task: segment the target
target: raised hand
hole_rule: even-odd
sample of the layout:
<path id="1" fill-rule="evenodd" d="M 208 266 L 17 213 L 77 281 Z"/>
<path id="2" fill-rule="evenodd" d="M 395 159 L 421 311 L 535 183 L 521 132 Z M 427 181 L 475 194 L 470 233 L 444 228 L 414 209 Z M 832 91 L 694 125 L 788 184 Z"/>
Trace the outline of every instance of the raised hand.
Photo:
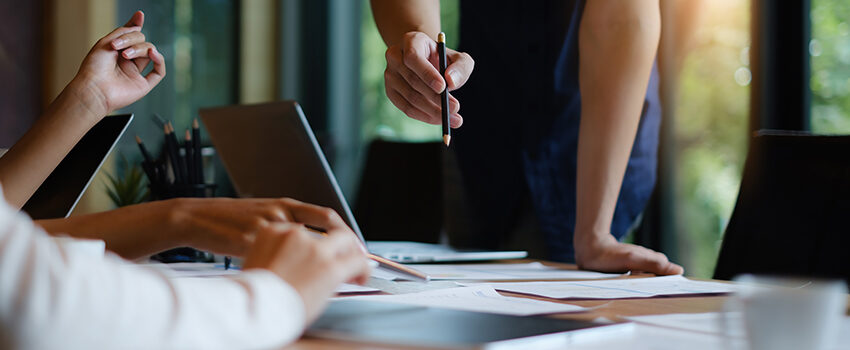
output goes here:
<path id="1" fill-rule="evenodd" d="M 449 91 L 453 91 L 461 87 L 468 79 L 474 67 L 474 61 L 470 55 L 450 49 L 446 50 L 448 62 L 445 79 L 439 74 L 437 51 L 435 39 L 421 32 L 409 32 L 404 35 L 400 44 L 390 46 L 386 52 L 387 67 L 384 74 L 386 94 L 394 105 L 411 118 L 431 124 L 441 124 L 441 111 L 440 94 L 446 87 L 447 82 Z M 460 103 L 456 98 L 450 95 L 450 124 L 452 128 L 459 128 L 463 121 L 459 113 Z"/>
<path id="2" fill-rule="evenodd" d="M 90 51 L 82 63 L 77 75 L 69 86 L 70 89 L 82 89 L 77 94 L 80 98 L 95 115 L 103 116 L 113 111 L 126 106 L 140 99 L 153 89 L 166 75 L 165 59 L 151 42 L 147 42 L 141 31 L 144 24 L 144 14 L 138 10 L 124 26 L 118 28 L 99 40 Z M 142 75 L 143 70 L 153 61 L 153 69 L 146 75 Z"/>

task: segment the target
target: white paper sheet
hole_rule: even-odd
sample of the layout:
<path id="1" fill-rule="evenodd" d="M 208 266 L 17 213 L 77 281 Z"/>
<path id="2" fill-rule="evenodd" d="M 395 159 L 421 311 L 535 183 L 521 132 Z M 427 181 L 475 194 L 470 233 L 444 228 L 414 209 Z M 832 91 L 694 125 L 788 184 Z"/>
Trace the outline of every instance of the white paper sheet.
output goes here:
<path id="1" fill-rule="evenodd" d="M 173 263 L 169 264 L 155 263 L 150 264 L 137 264 L 140 265 L 156 268 L 171 278 L 208 277 L 215 277 L 230 276 L 239 274 L 242 270 L 234 269 L 224 270 L 222 263 Z M 350 294 L 374 292 L 380 291 L 380 289 L 352 284 L 345 283 L 336 289 L 336 294 Z"/>
<path id="2" fill-rule="evenodd" d="M 137 265 L 155 268 L 159 270 L 163 273 L 172 278 L 201 277 L 218 277 L 239 274 L 241 270 L 233 269 L 225 270 L 222 263 L 172 263 L 168 264 L 158 263 L 151 263 L 149 264 L 139 264 Z"/>
<path id="3" fill-rule="evenodd" d="M 337 294 L 353 294 L 362 293 L 379 292 L 380 289 L 364 286 L 353 284 L 344 283 L 337 288 L 336 291 Z"/>
<path id="4" fill-rule="evenodd" d="M 523 280 L 574 280 L 595 279 L 614 278 L 622 276 L 621 274 L 610 274 L 587 271 L 567 270 L 549 266 L 536 262 L 531 263 L 505 264 L 406 264 L 427 274 L 434 280 L 518 281 Z M 390 280 L 405 280 L 404 276 L 380 269 L 376 269 L 373 273 L 373 277 Z"/>
<path id="5" fill-rule="evenodd" d="M 364 300 L 449 309 L 524 316 L 528 315 L 579 312 L 587 310 L 583 307 L 567 304 L 542 301 L 525 298 L 506 297 L 501 295 L 489 286 L 477 286 L 473 287 L 465 287 L 442 289 L 423 292 L 406 294 L 346 297 L 345 300 Z"/>
<path id="6" fill-rule="evenodd" d="M 625 317 L 627 319 L 637 323 L 655 326 L 707 334 L 724 335 L 743 338 L 744 336 L 741 312 L 731 312 L 724 314 L 717 312 L 710 312 L 708 313 L 690 313 L 668 314 Z M 726 330 L 722 329 L 721 315 L 724 315 L 726 324 Z"/>
<path id="7" fill-rule="evenodd" d="M 619 279 L 596 281 L 556 282 L 491 283 L 487 284 L 498 290 L 539 296 L 558 299 L 603 299 L 640 298 L 671 295 L 706 294 L 717 294 L 733 292 L 739 288 L 733 284 L 714 282 L 696 281 L 680 276 L 665 276 L 661 277 Z M 465 286 L 481 285 L 464 283 Z"/>

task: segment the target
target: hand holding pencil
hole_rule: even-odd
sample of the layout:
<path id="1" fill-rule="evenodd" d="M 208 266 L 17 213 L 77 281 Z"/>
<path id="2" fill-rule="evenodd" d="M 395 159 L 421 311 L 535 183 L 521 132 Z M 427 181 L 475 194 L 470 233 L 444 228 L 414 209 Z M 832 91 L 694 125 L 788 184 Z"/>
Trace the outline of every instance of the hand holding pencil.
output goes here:
<path id="1" fill-rule="evenodd" d="M 445 49 L 446 61 L 445 73 L 441 75 L 438 59 L 438 47 L 437 38 L 421 32 L 408 32 L 396 43 L 390 43 L 386 53 L 387 65 L 384 75 L 387 96 L 395 106 L 409 117 L 429 124 L 438 125 L 442 124 L 442 110 L 441 93 L 446 90 L 450 92 L 462 87 L 471 75 L 474 67 L 474 62 L 471 55 L 448 48 Z M 464 121 L 459 113 L 461 103 L 448 93 L 449 126 L 457 129 Z"/>

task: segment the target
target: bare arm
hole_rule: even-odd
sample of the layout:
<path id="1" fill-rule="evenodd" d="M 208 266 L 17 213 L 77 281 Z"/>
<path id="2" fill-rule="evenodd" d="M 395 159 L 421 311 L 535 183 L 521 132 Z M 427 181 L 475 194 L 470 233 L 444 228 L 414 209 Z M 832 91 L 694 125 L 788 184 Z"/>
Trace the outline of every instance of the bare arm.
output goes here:
<path id="1" fill-rule="evenodd" d="M 583 268 L 611 271 L 639 270 L 662 274 L 681 273 L 681 267 L 669 262 L 664 255 L 641 247 L 617 242 L 610 233 L 611 222 L 640 119 L 640 115 L 660 35 L 659 1 L 595 1 L 586 3 L 579 32 L 579 72 L 582 107 L 578 146 L 577 173 L 577 218 L 574 238 L 577 262 Z"/>
<path id="2" fill-rule="evenodd" d="M 87 131 L 108 113 L 138 100 L 150 91 L 165 75 L 164 58 L 151 43 L 147 42 L 141 31 L 144 21 L 143 13 L 139 11 L 123 26 L 118 28 L 97 42 L 85 59 L 75 77 L 28 132 L 0 159 L 0 181 L 4 186 L 4 193 L 9 203 L 19 210 L 40 185 Z M 154 69 L 144 77 L 141 72 L 150 62 L 154 62 Z"/>
<path id="3" fill-rule="evenodd" d="M 400 43 L 404 34 L 413 31 L 425 33 L 429 38 L 435 38 L 440 31 L 441 24 L 440 19 L 440 5 L 439 0 L 407 0 L 403 1 L 393 0 L 371 0 L 371 5 L 375 21 L 379 31 L 388 47 Z"/>
<path id="4" fill-rule="evenodd" d="M 223 255 L 244 256 L 253 242 L 257 232 L 271 225 L 279 223 L 302 223 L 329 230 L 333 229 L 351 232 L 336 212 L 330 209 L 288 199 L 181 198 L 171 200 L 150 202 L 121 208 L 105 212 L 67 218 L 35 221 L 51 235 L 65 234 L 78 238 L 98 239 L 105 241 L 108 249 L 127 259 L 132 260 L 179 246 L 189 246 Z"/>

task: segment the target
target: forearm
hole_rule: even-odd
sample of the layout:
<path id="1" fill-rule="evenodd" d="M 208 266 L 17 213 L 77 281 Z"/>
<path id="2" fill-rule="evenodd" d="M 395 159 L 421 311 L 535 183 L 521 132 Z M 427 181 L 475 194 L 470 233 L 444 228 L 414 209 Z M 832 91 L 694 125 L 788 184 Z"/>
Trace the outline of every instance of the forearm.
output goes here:
<path id="1" fill-rule="evenodd" d="M 577 205 L 575 239 L 577 243 L 610 237 L 610 228 L 622 182 L 637 130 L 660 34 L 660 19 L 657 1 L 634 2 L 604 1 L 587 2 L 580 29 L 579 38 L 579 70 L 582 107 L 577 156 Z"/>
<path id="2" fill-rule="evenodd" d="M 371 0 L 371 6 L 377 27 L 385 43 L 390 46 L 401 42 L 403 34 L 413 31 L 420 31 L 435 39 L 440 30 L 440 7 L 439 0 L 407 0 L 403 1 L 393 0 Z"/>
<path id="3" fill-rule="evenodd" d="M 20 209 L 41 184 L 81 138 L 105 113 L 98 112 L 86 101 L 92 99 L 81 95 L 81 90 L 72 83 L 57 98 L 48 108 L 44 115 L 39 118 L 33 126 L 0 160 L 0 181 L 3 185 L 5 196 L 10 204 L 16 209 Z"/>
<path id="4" fill-rule="evenodd" d="M 153 254 L 165 250 L 186 244 L 185 236 L 173 228 L 178 226 L 172 215 L 173 210 L 171 201 L 158 201 L 125 207 L 110 211 L 60 219 L 40 220 L 35 222 L 51 235 L 66 235 L 77 238 L 92 239 L 105 240 L 107 249 L 116 253 L 126 259 L 132 260 Z"/>

